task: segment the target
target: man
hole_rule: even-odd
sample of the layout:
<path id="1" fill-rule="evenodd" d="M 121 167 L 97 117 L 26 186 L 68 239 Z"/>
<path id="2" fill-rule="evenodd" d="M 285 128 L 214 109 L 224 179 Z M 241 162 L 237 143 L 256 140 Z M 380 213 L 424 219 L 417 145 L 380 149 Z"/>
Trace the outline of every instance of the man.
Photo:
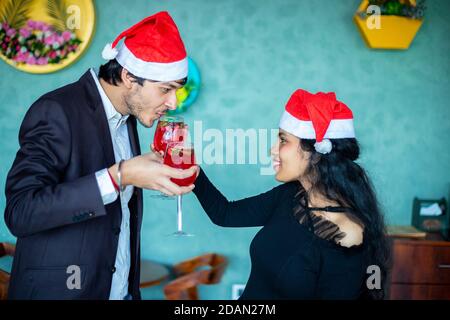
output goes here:
<path id="1" fill-rule="evenodd" d="M 187 75 L 187 58 L 185 48 L 174 22 L 167 12 L 160 12 L 143 20 L 122 33 L 112 44 L 104 48 L 103 57 L 111 60 L 101 67 L 98 76 L 91 68 L 76 82 L 44 95 L 33 104 L 24 118 L 19 134 L 20 148 L 7 178 L 5 220 L 10 231 L 18 238 L 9 289 L 9 299 L 140 299 L 139 285 L 140 271 L 140 232 L 142 221 L 142 188 L 159 190 L 171 196 L 190 192 L 194 186 L 180 187 L 171 182 L 169 178 L 184 178 L 194 175 L 197 168 L 179 171 L 162 164 L 160 157 L 152 153 L 141 155 L 136 119 L 146 127 L 151 127 L 158 118 L 168 110 L 176 107 L 175 91 L 185 83 Z M 119 50 L 116 46 L 123 37 L 124 43 Z"/>

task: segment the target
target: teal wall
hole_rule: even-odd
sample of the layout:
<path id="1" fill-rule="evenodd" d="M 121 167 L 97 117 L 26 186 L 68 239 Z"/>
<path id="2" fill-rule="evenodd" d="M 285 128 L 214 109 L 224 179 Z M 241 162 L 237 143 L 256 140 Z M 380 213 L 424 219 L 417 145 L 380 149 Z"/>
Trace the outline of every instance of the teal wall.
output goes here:
<path id="1" fill-rule="evenodd" d="M 202 91 L 196 103 L 185 115 L 185 121 L 203 120 L 203 128 L 216 128 L 223 131 L 228 128 L 276 128 L 284 105 L 291 93 L 299 87 L 312 91 L 336 91 L 338 98 L 347 103 L 354 111 L 357 135 L 362 145 L 362 163 L 371 175 L 390 224 L 406 224 L 410 222 L 413 197 L 432 198 L 448 196 L 450 187 L 450 93 L 449 24 L 450 2 L 445 0 L 428 1 L 426 20 L 409 50 L 405 51 L 372 51 L 365 46 L 351 18 L 360 1 L 241 0 L 108 1 L 96 1 L 97 17 L 97 30 L 91 46 L 83 58 L 67 69 L 49 75 L 33 75 L 20 72 L 0 62 L 0 184 L 2 188 L 18 147 L 18 130 L 23 117 L 30 104 L 45 92 L 77 79 L 87 68 L 101 64 L 101 51 L 105 43 L 111 42 L 118 33 L 147 15 L 164 9 L 169 10 L 180 29 L 190 56 L 198 63 L 203 77 Z M 210 222 L 193 195 L 185 196 L 185 229 L 197 234 L 194 238 L 176 239 L 165 236 L 175 228 L 175 201 L 152 200 L 145 192 L 145 215 L 142 234 L 142 257 L 169 264 L 209 251 L 222 253 L 230 259 L 230 264 L 221 284 L 200 289 L 203 299 L 230 299 L 232 283 L 245 283 L 250 269 L 249 245 L 257 229 L 226 229 L 215 226 Z M 229 199 L 237 199 L 262 192 L 277 184 L 272 176 L 260 176 L 258 165 L 212 165 L 203 167 L 210 178 Z M 139 127 L 142 149 L 148 151 L 154 129 Z M 162 298 L 161 286 L 143 290 L 144 298 Z M 0 240 L 15 241 L 1 220 L 0 225 Z M 0 210 L 6 206 L 3 191 L 0 196 Z"/>

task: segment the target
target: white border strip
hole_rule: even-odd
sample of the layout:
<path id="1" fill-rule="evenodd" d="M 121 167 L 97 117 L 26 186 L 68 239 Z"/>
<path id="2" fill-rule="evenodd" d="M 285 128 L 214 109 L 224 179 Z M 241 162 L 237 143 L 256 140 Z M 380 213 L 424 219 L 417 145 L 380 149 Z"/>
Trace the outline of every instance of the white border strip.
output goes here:
<path id="1" fill-rule="evenodd" d="M 316 139 L 315 131 L 313 126 L 312 121 L 305 121 L 297 119 L 288 112 L 284 111 L 279 124 L 280 128 L 300 138 L 309 139 Z M 352 119 L 335 119 L 331 121 L 329 126 L 324 137 L 329 139 L 350 138 L 354 138 L 355 136 L 353 121 Z"/>
<path id="2" fill-rule="evenodd" d="M 172 81 L 185 78 L 188 74 L 188 62 L 187 57 L 179 61 L 168 63 L 147 62 L 138 58 L 123 44 L 120 49 L 116 58 L 120 65 L 135 75 L 142 78 L 158 81 Z"/>

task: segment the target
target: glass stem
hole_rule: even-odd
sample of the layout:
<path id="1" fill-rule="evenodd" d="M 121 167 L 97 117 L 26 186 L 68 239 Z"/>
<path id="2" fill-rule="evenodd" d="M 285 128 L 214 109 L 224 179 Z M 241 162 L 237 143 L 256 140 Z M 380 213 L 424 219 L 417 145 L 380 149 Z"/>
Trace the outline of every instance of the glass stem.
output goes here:
<path id="1" fill-rule="evenodd" d="M 177 222 L 178 232 L 182 232 L 182 197 L 183 196 L 179 195 L 177 197 Z"/>

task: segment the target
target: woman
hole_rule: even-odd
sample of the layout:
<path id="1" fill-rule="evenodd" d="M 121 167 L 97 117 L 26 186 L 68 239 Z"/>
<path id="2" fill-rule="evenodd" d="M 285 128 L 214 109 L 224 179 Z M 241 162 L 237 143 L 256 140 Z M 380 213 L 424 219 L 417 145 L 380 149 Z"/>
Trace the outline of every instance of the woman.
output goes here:
<path id="1" fill-rule="evenodd" d="M 368 265 L 378 265 L 383 280 L 385 278 L 388 258 L 388 248 L 384 232 L 384 223 L 371 184 L 363 169 L 355 161 L 359 155 L 359 147 L 354 135 L 352 111 L 344 104 L 336 100 L 335 93 L 322 93 L 312 94 L 300 89 L 291 96 L 280 122 L 279 140 L 271 149 L 277 180 L 284 183 L 265 193 L 237 201 L 228 201 L 212 184 L 201 169 L 193 190 L 204 210 L 215 224 L 225 227 L 263 227 L 256 235 L 251 244 L 250 251 L 252 264 L 250 276 L 241 299 L 334 299 L 381 298 L 384 290 L 368 290 L 366 283 Z"/>

